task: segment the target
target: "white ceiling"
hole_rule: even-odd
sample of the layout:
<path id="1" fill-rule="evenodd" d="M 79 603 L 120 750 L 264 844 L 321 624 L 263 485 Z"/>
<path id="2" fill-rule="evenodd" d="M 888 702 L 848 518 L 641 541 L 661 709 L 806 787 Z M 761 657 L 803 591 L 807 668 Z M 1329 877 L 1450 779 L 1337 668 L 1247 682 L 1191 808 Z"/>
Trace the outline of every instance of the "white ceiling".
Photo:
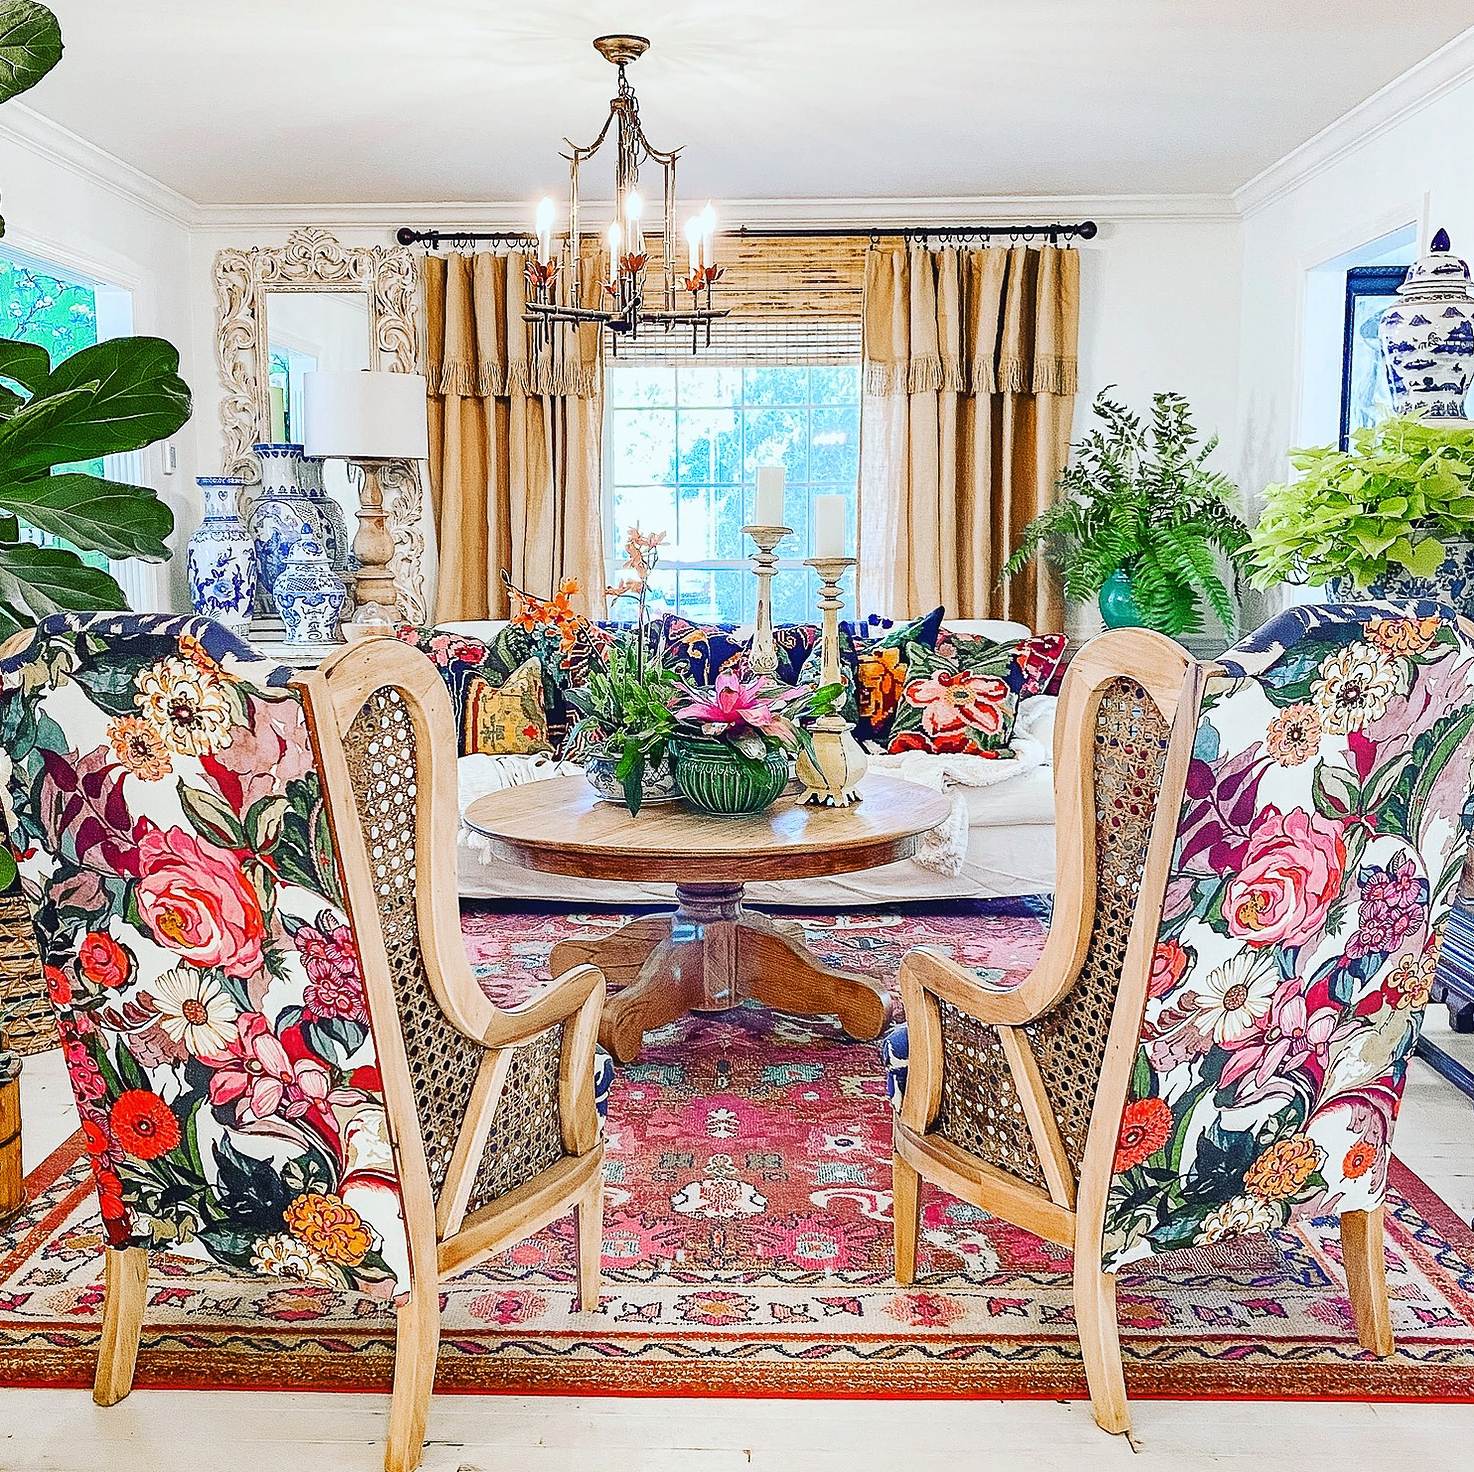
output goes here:
<path id="1" fill-rule="evenodd" d="M 616 74 L 588 44 L 601 31 L 635 30 L 653 38 L 653 50 L 630 71 L 655 145 L 684 144 L 680 193 L 724 199 L 1024 194 L 1220 193 L 1233 189 L 1469 26 L 1470 0 L 819 0 L 268 0 L 50 0 L 62 19 L 67 55 L 25 103 L 201 204 L 526 200 L 567 186 L 556 152 L 564 133 L 586 143 L 599 128 Z"/>

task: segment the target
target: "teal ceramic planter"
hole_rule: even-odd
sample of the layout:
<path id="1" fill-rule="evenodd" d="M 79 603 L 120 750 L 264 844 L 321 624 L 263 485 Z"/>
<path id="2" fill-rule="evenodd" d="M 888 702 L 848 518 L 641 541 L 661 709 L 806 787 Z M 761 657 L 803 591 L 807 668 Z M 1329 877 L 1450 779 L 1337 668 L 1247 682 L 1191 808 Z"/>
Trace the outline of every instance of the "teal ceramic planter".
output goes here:
<path id="1" fill-rule="evenodd" d="M 1106 628 L 1142 627 L 1142 619 L 1132 591 L 1129 575 L 1123 569 L 1117 569 L 1105 582 L 1098 596 L 1098 605 Z"/>
<path id="2" fill-rule="evenodd" d="M 762 765 L 744 761 L 731 747 L 719 742 L 699 740 L 682 740 L 674 743 L 676 784 L 682 794 L 699 810 L 713 816 L 736 816 L 760 812 L 780 796 L 788 782 L 790 764 L 782 752 L 770 752 Z"/>

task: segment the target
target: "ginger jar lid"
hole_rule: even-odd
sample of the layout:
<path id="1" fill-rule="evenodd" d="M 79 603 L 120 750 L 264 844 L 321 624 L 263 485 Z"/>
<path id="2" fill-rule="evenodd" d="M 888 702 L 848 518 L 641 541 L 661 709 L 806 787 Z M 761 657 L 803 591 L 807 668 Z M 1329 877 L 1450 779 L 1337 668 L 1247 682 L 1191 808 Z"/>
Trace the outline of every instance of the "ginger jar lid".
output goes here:
<path id="1" fill-rule="evenodd" d="M 1465 260 L 1453 254 L 1450 239 L 1446 230 L 1440 228 L 1432 238 L 1428 251 L 1411 266 L 1397 294 L 1402 297 L 1474 300 L 1474 294 L 1471 290 L 1469 266 Z"/>

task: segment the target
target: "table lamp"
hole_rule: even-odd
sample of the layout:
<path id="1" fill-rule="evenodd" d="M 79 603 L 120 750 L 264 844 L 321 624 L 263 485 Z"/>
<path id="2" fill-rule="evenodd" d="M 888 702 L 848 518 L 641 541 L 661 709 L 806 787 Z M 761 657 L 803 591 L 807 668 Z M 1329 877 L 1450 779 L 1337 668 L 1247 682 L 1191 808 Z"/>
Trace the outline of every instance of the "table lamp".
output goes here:
<path id="1" fill-rule="evenodd" d="M 384 372 L 322 370 L 304 374 L 305 455 L 344 459 L 358 466 L 362 472 L 357 517 L 360 524 L 352 546 L 360 567 L 355 577 L 356 612 L 343 632 L 349 638 L 386 632 L 399 620 L 398 601 L 390 564 L 396 546 L 386 523 L 381 473 L 387 462 L 428 459 L 427 383 L 422 375 Z"/>

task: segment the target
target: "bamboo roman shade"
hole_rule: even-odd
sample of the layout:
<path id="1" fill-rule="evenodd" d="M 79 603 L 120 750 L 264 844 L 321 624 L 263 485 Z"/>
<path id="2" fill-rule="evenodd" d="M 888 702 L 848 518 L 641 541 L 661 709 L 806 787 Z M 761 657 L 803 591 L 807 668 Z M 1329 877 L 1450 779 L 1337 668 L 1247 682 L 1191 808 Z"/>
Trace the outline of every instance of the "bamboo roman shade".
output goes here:
<path id="1" fill-rule="evenodd" d="M 695 359 L 732 364 L 824 365 L 860 360 L 866 245 L 865 238 L 781 238 L 732 235 L 718 239 L 718 261 L 724 272 L 713 293 L 713 307 L 731 309 L 728 316 L 713 323 L 710 348 L 702 332 Z M 636 342 L 620 341 L 617 352 L 619 360 L 670 363 L 692 362 L 690 330 L 675 329 L 668 334 L 655 324 L 645 324 Z M 660 237 L 647 236 L 654 278 L 658 272 Z M 678 308 L 690 305 L 690 295 L 678 291 Z M 684 265 L 686 246 L 681 241 L 676 265 Z M 646 304 L 657 306 L 652 294 Z"/>

